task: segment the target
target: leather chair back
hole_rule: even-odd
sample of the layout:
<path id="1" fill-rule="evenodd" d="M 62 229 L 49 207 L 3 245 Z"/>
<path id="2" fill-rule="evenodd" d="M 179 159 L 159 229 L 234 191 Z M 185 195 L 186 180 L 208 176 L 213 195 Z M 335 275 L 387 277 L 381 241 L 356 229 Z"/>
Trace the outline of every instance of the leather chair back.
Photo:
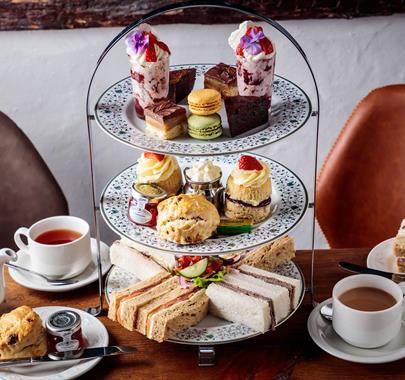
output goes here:
<path id="1" fill-rule="evenodd" d="M 318 177 L 316 200 L 317 204 L 316 215 L 319 224 L 327 240 L 332 248 L 371 247 L 388 238 L 395 236 L 401 221 L 405 216 L 405 85 L 391 85 L 374 90 L 359 103 L 349 118 L 326 159 Z"/>
<path id="2" fill-rule="evenodd" d="M 5 247 L 15 248 L 13 236 L 16 229 L 21 226 L 29 227 L 36 221 L 49 216 L 68 214 L 68 206 L 64 194 L 44 161 L 28 138 L 18 127 L 15 123 L 4 114 L 0 112 L 0 248 Z"/>

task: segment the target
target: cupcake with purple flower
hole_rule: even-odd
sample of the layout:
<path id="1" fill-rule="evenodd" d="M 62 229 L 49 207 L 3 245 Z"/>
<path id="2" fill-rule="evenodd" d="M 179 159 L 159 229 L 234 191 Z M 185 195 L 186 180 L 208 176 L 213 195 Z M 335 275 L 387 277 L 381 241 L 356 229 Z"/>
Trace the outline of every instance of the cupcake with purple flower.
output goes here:
<path id="1" fill-rule="evenodd" d="M 166 44 L 158 39 L 148 24 L 141 24 L 136 30 L 127 36 L 125 40 L 127 48 L 127 52 L 131 66 L 131 74 L 135 109 L 139 117 L 144 118 L 144 108 L 153 104 L 167 97 L 169 90 L 169 65 L 170 51 Z"/>
<path id="2" fill-rule="evenodd" d="M 238 29 L 231 34 L 228 40 L 229 44 L 236 53 L 237 63 L 237 82 L 239 95 L 244 96 L 251 96 L 266 97 L 271 100 L 272 92 L 272 86 L 274 75 L 275 57 L 276 53 L 274 45 L 269 38 L 264 35 L 262 27 L 256 25 L 250 21 L 246 21 L 239 25 Z"/>

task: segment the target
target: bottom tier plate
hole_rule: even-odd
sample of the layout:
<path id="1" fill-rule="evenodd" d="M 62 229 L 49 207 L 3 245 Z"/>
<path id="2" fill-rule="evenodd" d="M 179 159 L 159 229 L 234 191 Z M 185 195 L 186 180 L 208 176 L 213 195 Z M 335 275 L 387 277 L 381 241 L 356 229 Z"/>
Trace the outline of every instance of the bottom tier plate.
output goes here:
<path id="1" fill-rule="evenodd" d="M 221 319 L 211 315 L 207 315 L 198 325 L 191 327 L 180 332 L 168 340 L 169 342 L 192 345 L 214 345 L 230 343 L 251 338 L 262 334 L 240 323 L 235 323 Z M 105 293 L 107 302 L 109 303 L 109 297 L 112 292 L 116 292 L 136 283 L 140 280 L 129 272 L 116 266 L 113 266 L 106 279 Z M 280 325 L 290 318 L 300 306 L 304 297 L 305 289 L 304 277 L 299 267 L 295 263 L 291 262 L 278 267 L 274 272 L 301 280 L 302 288 L 299 302 L 296 308 L 283 320 L 275 327 Z"/>

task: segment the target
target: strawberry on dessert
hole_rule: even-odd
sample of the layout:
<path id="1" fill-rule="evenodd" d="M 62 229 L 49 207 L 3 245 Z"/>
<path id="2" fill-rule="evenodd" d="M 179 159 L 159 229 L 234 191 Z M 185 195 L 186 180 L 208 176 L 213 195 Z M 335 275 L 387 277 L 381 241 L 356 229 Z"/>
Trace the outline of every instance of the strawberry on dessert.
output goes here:
<path id="1" fill-rule="evenodd" d="M 169 92 L 169 65 L 170 51 L 167 45 L 158 39 L 154 32 L 148 24 L 141 24 L 136 30 L 127 36 L 125 40 L 127 48 L 127 52 L 131 66 L 131 74 L 135 109 L 139 117 L 143 118 L 144 114 L 143 110 L 148 106 L 167 97 Z"/>
<path id="2" fill-rule="evenodd" d="M 251 219 L 254 223 L 261 222 L 269 216 L 271 211 L 271 201 L 272 187 L 268 165 L 262 161 L 252 156 L 246 155 L 242 155 L 239 160 L 228 179 L 225 194 L 225 206 L 224 210 L 227 217 L 233 220 L 238 219 Z"/>
<path id="3" fill-rule="evenodd" d="M 239 25 L 238 29 L 231 34 L 228 40 L 230 46 L 235 51 L 237 63 L 237 82 L 239 95 L 244 96 L 250 96 L 265 97 L 271 100 L 272 92 L 272 86 L 274 75 L 275 56 L 276 52 L 273 42 L 264 34 L 262 27 L 255 24 L 251 21 L 246 21 Z"/>
<path id="4" fill-rule="evenodd" d="M 239 169 L 244 170 L 261 170 L 264 168 L 263 167 L 259 161 L 255 158 L 251 156 L 245 155 L 243 155 L 239 160 L 238 167 L 239 165 Z"/>
<path id="5" fill-rule="evenodd" d="M 176 195 L 182 186 L 182 177 L 181 170 L 175 157 L 174 156 L 159 154 L 151 152 L 144 152 L 137 162 L 136 173 L 136 183 L 151 183 L 159 186 L 165 190 L 169 196 Z"/>

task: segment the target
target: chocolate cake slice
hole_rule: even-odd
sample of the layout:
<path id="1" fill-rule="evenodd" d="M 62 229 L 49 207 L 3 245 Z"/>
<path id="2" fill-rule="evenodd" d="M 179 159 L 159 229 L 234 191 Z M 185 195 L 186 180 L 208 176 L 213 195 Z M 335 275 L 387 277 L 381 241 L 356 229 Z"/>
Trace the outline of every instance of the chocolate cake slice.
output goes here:
<path id="1" fill-rule="evenodd" d="M 178 70 L 170 71 L 169 87 L 169 91 L 168 98 L 174 102 L 178 103 L 186 97 L 192 90 L 194 86 L 196 75 L 196 68 L 191 68 L 189 69 L 182 69 Z"/>
<path id="2" fill-rule="evenodd" d="M 204 87 L 207 88 L 214 89 L 220 92 L 223 97 L 230 96 L 237 96 L 238 92 L 236 74 L 236 68 L 223 63 L 220 63 L 208 70 L 204 75 Z"/>
<path id="3" fill-rule="evenodd" d="M 227 115 L 229 128 L 231 137 L 234 137 L 249 131 L 255 128 L 268 123 L 269 117 L 270 100 L 266 97 L 244 96 L 233 96 L 224 98 L 224 101 Z"/>

